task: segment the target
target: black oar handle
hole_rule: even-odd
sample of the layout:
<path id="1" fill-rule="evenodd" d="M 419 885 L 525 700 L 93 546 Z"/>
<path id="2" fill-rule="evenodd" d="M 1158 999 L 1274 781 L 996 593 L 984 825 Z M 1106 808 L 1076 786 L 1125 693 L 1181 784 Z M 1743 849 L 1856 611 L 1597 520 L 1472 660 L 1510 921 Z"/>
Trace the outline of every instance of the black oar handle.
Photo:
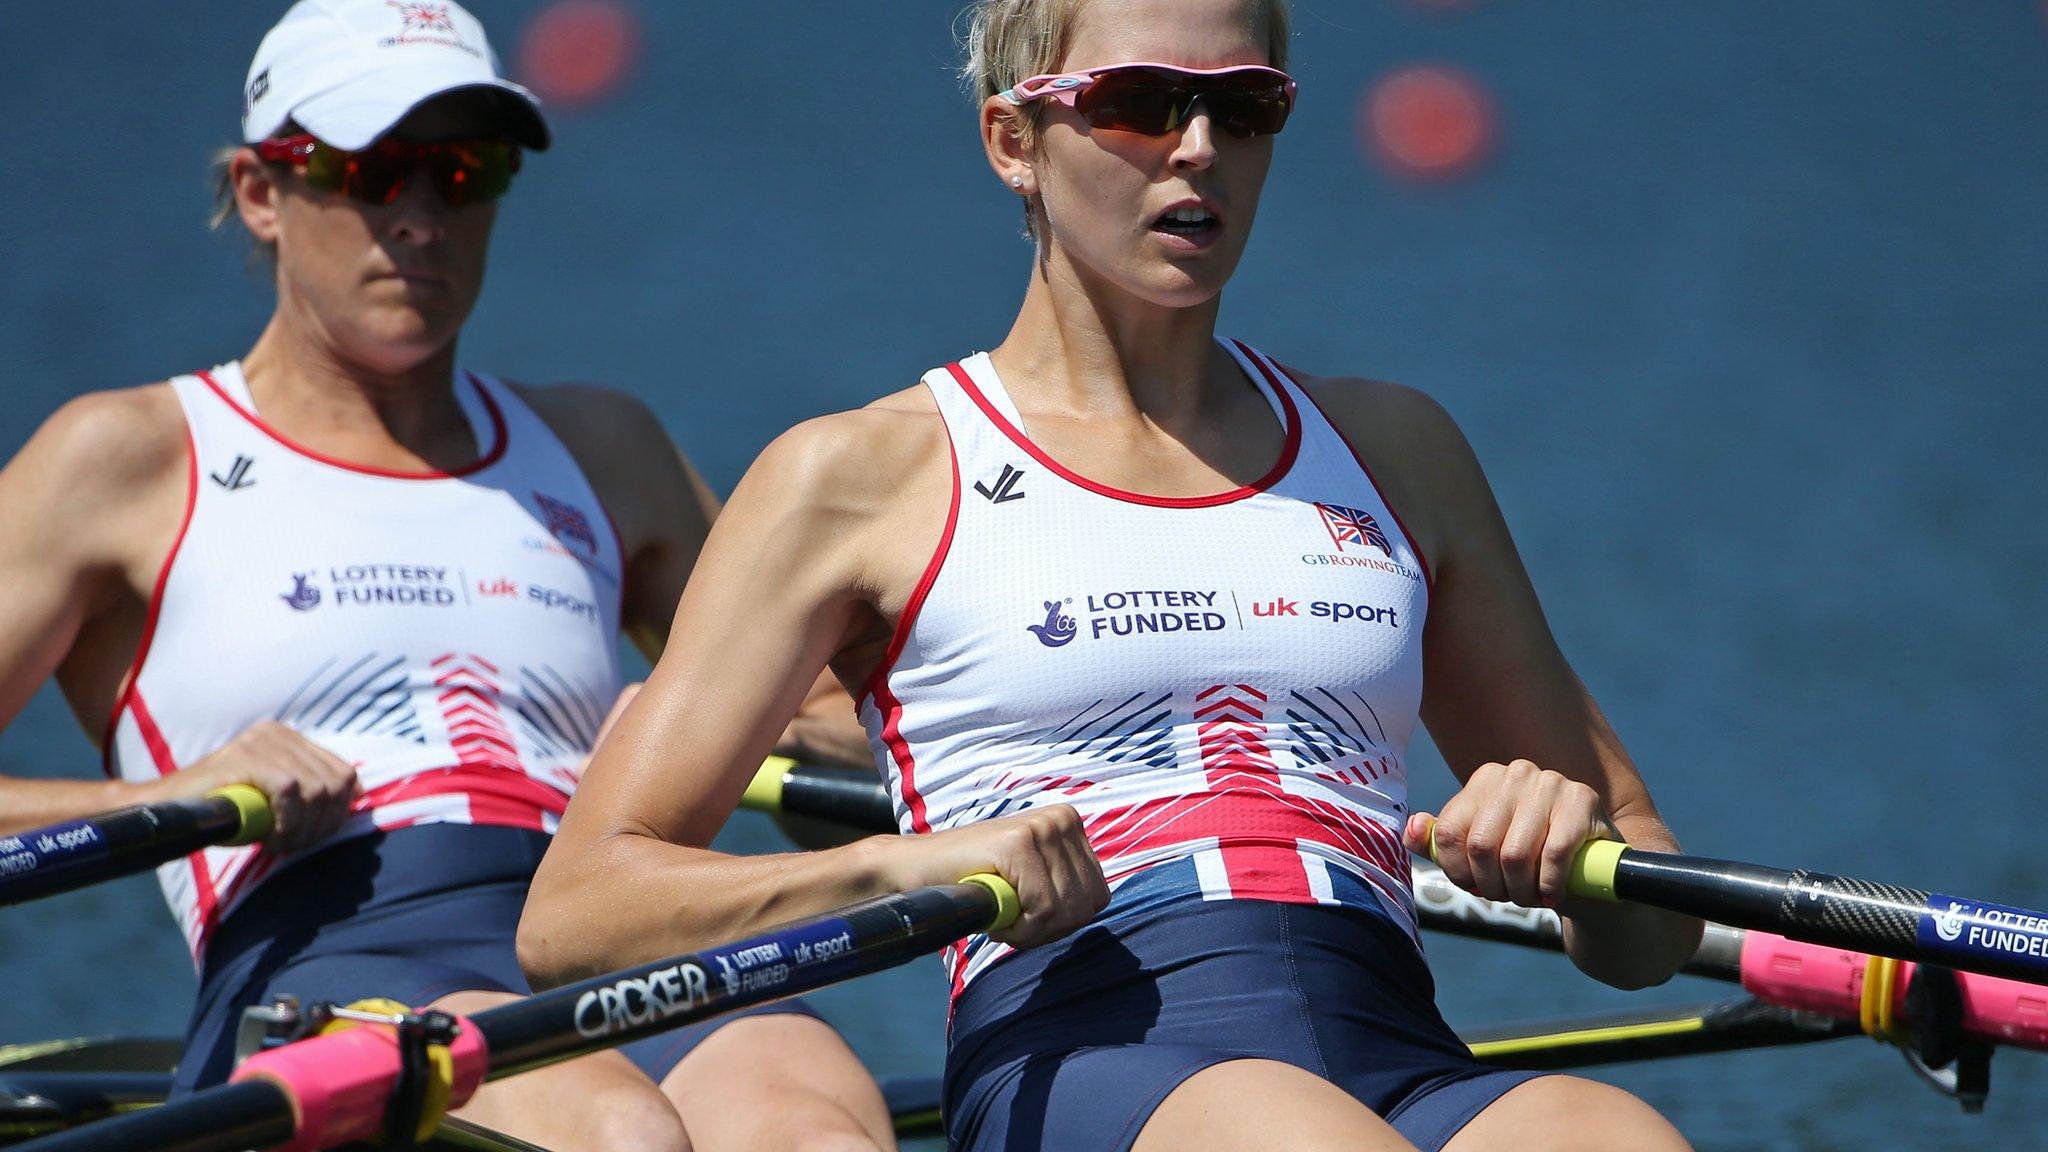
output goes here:
<path id="1" fill-rule="evenodd" d="M 893 804 L 886 789 L 871 771 L 811 767 L 780 756 L 767 759 L 741 798 L 742 808 L 827 821 L 862 832 L 886 834 L 899 832 Z"/>
<path id="2" fill-rule="evenodd" d="M 251 843 L 270 833 L 271 813 L 267 797 L 252 786 L 232 785 L 199 799 L 171 801 L 128 808 L 87 819 L 62 823 L 0 839 L 0 906 L 15 904 L 142 871 L 209 846 Z"/>
<path id="3" fill-rule="evenodd" d="M 1614 898 L 1647 904 L 1743 928 L 1773 932 L 1799 941 L 1945 966 L 1964 971 L 2048 985 L 2048 913 L 1807 870 L 1788 871 L 1739 862 L 1629 850 L 1615 853 L 1607 884 Z"/>
<path id="4" fill-rule="evenodd" d="M 601 976 L 479 1013 L 473 1019 L 491 1053 L 490 1079 L 527 1070 L 901 964 L 975 933 L 1008 926 L 1017 916 L 1016 892 L 998 877 L 977 875 L 959 883 L 877 898 L 729 944 Z"/>

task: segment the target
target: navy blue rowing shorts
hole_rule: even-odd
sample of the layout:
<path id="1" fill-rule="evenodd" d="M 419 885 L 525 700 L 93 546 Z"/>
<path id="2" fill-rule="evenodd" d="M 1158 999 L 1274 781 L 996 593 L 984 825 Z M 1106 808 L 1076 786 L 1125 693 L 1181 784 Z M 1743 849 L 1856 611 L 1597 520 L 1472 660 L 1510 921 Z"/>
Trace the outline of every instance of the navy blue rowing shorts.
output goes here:
<path id="1" fill-rule="evenodd" d="M 1102 918 L 1069 938 L 1002 959 L 971 982 L 954 1006 L 946 1073 L 946 1113 L 950 1146 L 958 1152 L 1127 1152 L 1154 1111 L 1175 1088 L 1202 1069 L 1239 1058 L 1261 1058 L 1293 1064 L 1337 1085 L 1387 1121 L 1409 1142 L 1433 1152 L 1494 1100 L 1536 1074 L 1489 1068 L 1477 1063 L 1435 1009 L 1433 979 L 1414 943 L 1383 913 L 1358 908 L 1236 900 L 1203 902 L 1174 871 L 1192 863 L 1165 865 L 1124 883 Z"/>
<path id="2" fill-rule="evenodd" d="M 515 934 L 528 889 L 551 837 L 542 832 L 514 828 L 435 823 L 355 838 L 294 861 L 263 882 L 218 928 L 206 951 L 199 991 L 174 1089 L 183 1093 L 223 1082 L 232 1070 L 236 1033 L 243 1009 L 288 992 L 305 1004 L 385 997 L 418 1007 L 456 991 L 531 992 L 516 959 Z M 657 1083 L 715 1029 L 744 1014 L 815 1014 L 799 1001 L 787 1001 L 635 1041 L 619 1049 Z"/>

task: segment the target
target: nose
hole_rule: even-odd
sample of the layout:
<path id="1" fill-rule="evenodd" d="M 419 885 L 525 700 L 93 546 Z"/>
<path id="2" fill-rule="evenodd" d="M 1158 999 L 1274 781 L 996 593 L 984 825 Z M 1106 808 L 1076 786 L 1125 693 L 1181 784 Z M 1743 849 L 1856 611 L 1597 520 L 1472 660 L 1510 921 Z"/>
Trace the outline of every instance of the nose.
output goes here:
<path id="1" fill-rule="evenodd" d="M 1213 119 L 1202 101 L 1198 100 L 1191 104 L 1181 125 L 1179 135 L 1170 160 L 1175 170 L 1205 170 L 1213 166 L 1216 156 Z"/>
<path id="2" fill-rule="evenodd" d="M 449 209 L 426 172 L 418 170 L 406 180 L 397 197 L 387 208 L 389 215 L 387 233 L 395 240 L 417 246 L 425 246 L 439 239 L 446 230 L 446 219 Z"/>

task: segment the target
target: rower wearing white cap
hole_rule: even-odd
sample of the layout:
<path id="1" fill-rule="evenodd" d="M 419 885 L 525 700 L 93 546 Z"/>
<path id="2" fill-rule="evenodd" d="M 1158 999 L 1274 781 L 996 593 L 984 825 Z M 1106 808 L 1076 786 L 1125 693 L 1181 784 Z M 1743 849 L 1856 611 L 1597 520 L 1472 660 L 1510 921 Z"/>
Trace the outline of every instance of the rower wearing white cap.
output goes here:
<path id="1" fill-rule="evenodd" d="M 160 878 L 200 968 L 200 992 L 178 1081 L 188 1091 L 226 1078 L 242 1009 L 288 992 L 307 1002 L 385 997 L 469 1013 L 525 992 L 513 940 L 526 889 L 622 686 L 616 648 L 621 630 L 657 654 L 717 505 L 644 406 L 597 387 L 527 388 L 456 368 L 457 336 L 479 293 L 496 210 L 526 152 L 546 149 L 550 131 L 532 94 L 501 77 L 481 25 L 455 3 L 304 0 L 264 38 L 247 78 L 242 144 L 220 158 L 221 218 L 237 217 L 274 262 L 277 310 L 243 358 L 146 387 L 81 396 L 50 418 L 0 477 L 0 719 L 9 719 L 53 675 L 87 729 L 105 733 L 107 783 L 0 778 L 0 833 L 242 782 L 265 791 L 277 812 L 276 834 L 256 848 L 212 850 L 163 867 Z M 784 1005 L 719 1027 L 698 1027 L 484 1088 L 463 1115 L 558 1150 L 889 1146 L 889 1117 L 875 1085 L 834 1031 L 800 1005 Z M 849 758 L 863 753 L 844 695 L 837 729 L 812 709 L 785 733 L 785 751 Z"/>

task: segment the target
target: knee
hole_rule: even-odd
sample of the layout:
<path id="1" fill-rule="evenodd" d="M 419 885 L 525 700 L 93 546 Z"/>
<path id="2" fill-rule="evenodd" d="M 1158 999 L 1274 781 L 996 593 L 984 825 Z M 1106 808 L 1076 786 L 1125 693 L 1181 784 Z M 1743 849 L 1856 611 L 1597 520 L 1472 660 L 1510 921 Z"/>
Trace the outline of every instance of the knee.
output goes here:
<path id="1" fill-rule="evenodd" d="M 665 1098 L 654 1092 L 636 1092 L 604 1103 L 592 1111 L 587 1147 L 600 1152 L 692 1152 L 692 1146 L 679 1115 Z"/>

